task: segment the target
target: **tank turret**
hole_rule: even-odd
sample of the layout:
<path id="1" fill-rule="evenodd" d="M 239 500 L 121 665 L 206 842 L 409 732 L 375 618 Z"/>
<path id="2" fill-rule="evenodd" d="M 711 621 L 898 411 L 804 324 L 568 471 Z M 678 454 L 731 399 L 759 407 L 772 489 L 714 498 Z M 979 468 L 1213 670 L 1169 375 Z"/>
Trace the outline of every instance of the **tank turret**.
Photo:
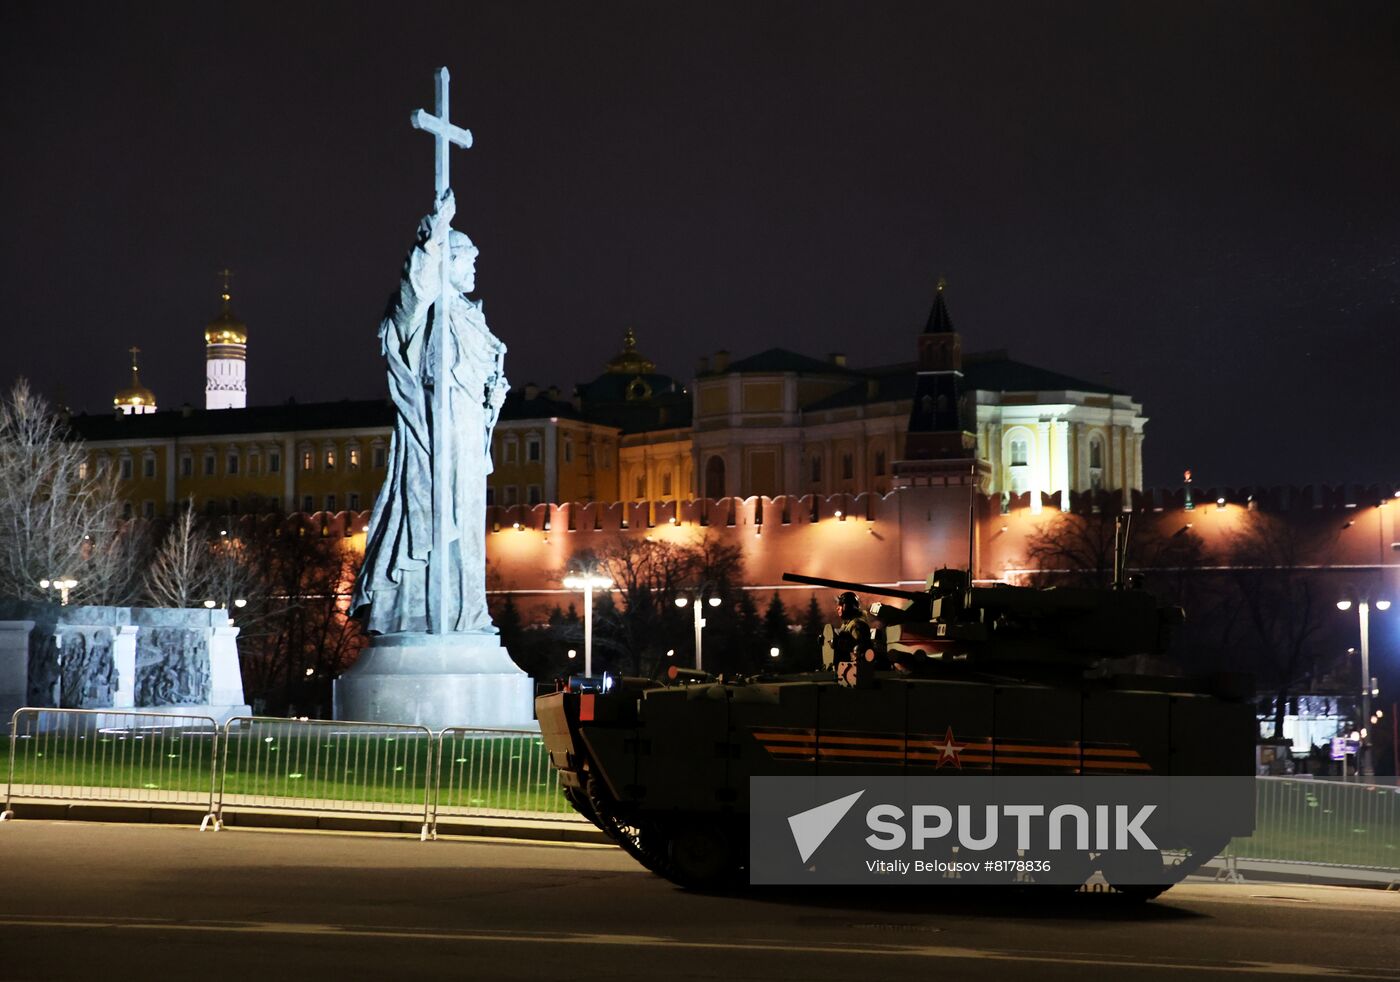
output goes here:
<path id="1" fill-rule="evenodd" d="M 1041 589 L 1000 584 L 985 587 L 971 586 L 965 570 L 944 568 L 929 575 L 923 592 L 787 573 L 783 580 L 900 600 L 870 604 L 868 612 L 885 627 L 884 643 L 892 653 L 944 660 L 965 660 L 984 666 L 1002 663 L 1039 663 L 1089 667 L 1103 659 L 1164 653 L 1171 629 L 1185 618 L 1181 608 L 1161 605 L 1148 593 L 1139 589 Z"/>

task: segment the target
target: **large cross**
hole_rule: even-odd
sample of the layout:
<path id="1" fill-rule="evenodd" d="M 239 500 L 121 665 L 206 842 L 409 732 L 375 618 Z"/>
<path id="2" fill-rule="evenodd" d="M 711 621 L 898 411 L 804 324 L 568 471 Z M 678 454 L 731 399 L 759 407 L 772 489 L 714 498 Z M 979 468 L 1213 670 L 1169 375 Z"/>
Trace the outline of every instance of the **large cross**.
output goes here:
<path id="1" fill-rule="evenodd" d="M 452 448 L 450 426 L 444 425 L 448 419 L 449 351 L 447 340 L 452 290 L 450 275 L 451 243 L 449 234 L 441 243 L 440 291 L 433 319 L 433 331 L 439 337 L 426 339 L 437 351 L 431 415 L 433 506 L 433 538 L 428 567 L 427 598 L 428 631 L 437 634 L 446 633 L 445 611 L 448 541 L 447 525 L 452 512 L 451 491 Z M 454 126 L 449 119 L 449 73 L 447 67 L 440 67 L 436 77 L 436 115 L 418 108 L 411 115 L 412 126 L 435 136 L 435 209 L 450 189 L 449 152 L 452 145 L 468 148 L 473 144 L 470 131 Z M 462 521 L 482 521 L 481 516 L 458 516 Z"/>

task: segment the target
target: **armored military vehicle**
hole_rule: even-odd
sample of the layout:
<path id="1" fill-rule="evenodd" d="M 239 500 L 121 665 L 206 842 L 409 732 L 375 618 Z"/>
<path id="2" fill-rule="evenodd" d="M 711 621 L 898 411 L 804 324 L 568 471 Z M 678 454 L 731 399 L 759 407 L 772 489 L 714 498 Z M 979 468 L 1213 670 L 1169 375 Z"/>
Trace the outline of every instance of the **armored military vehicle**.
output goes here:
<path id="1" fill-rule="evenodd" d="M 537 711 L 549 755 L 571 804 L 649 869 L 682 885 L 704 887 L 743 882 L 748 858 L 749 777 L 834 774 L 844 776 L 935 775 L 955 781 L 960 775 L 1253 775 L 1255 721 L 1248 679 L 1227 676 L 1187 679 L 1106 672 L 1112 658 L 1162 653 L 1168 629 L 1183 616 L 1139 589 L 1063 590 L 1008 586 L 975 587 L 963 570 L 939 570 L 919 592 L 787 574 L 784 579 L 882 597 L 868 608 L 877 625 L 868 642 L 843 656 L 859 664 L 860 671 L 726 678 L 675 670 L 670 679 L 573 680 L 562 690 L 537 699 Z M 1076 857 L 1087 880 L 1097 871 L 1124 894 L 1152 897 L 1220 852 L 1231 837 L 1253 831 L 1253 797 L 1200 839 L 1162 844 L 1164 855 L 1150 868 L 1116 868 L 1113 859 L 1087 852 Z"/>

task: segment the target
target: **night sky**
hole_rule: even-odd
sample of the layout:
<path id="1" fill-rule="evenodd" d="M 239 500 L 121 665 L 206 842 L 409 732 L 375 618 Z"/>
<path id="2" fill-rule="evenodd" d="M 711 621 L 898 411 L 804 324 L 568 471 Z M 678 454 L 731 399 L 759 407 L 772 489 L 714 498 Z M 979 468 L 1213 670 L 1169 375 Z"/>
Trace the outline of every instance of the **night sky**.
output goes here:
<path id="1" fill-rule="evenodd" d="M 9 1 L 0 10 L 0 264 L 7 367 L 78 409 L 101 413 L 127 378 L 125 348 L 143 347 L 143 378 L 167 408 L 203 403 L 202 327 L 218 310 L 216 269 L 233 267 L 235 309 L 250 327 L 250 402 L 376 397 L 385 392 L 376 326 L 432 190 L 432 139 L 408 126 L 412 108 L 431 108 L 435 66 L 453 70 L 453 121 L 473 130 L 477 146 L 453 154 L 458 223 L 481 246 L 478 286 L 492 329 L 507 342 L 510 379 L 570 387 L 597 374 L 629 325 L 662 370 L 689 380 L 699 356 L 724 347 L 740 357 L 776 344 L 817 355 L 840 349 L 858 366 L 909 360 L 940 274 L 966 351 L 1008 347 L 1015 358 L 1131 391 L 1151 418 L 1145 450 L 1148 486 L 1174 484 L 1188 465 L 1201 485 L 1399 480 L 1400 354 L 1400 3 L 1161 4 L 703 3 L 56 4 Z"/>

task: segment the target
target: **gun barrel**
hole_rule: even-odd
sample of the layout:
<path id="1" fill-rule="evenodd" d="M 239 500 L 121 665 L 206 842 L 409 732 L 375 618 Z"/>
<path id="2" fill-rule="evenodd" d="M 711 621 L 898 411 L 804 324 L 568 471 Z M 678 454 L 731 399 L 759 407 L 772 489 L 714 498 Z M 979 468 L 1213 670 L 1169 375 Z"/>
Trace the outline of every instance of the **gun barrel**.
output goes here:
<path id="1" fill-rule="evenodd" d="M 912 600 L 928 600 L 928 594 L 922 591 L 912 591 L 871 585 L 792 573 L 783 573 L 783 581 L 855 591 L 861 593 Z"/>

